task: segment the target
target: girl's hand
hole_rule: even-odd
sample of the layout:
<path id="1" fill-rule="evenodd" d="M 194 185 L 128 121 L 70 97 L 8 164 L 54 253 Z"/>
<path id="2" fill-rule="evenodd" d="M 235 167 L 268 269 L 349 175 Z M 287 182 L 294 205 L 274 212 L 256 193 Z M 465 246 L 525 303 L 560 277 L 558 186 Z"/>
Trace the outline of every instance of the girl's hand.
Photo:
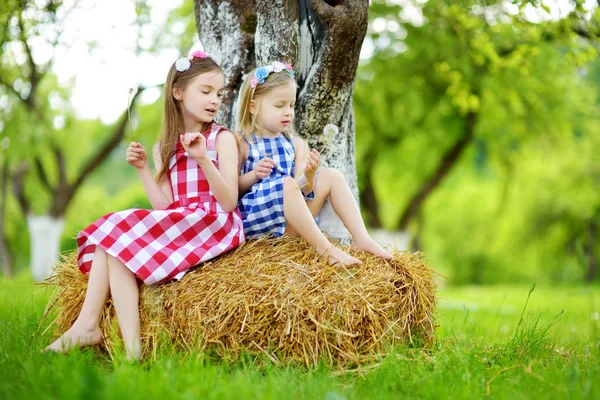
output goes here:
<path id="1" fill-rule="evenodd" d="M 263 179 L 269 176 L 274 168 L 276 167 L 275 163 L 272 159 L 268 158 L 262 158 L 256 166 L 254 170 L 255 175 L 257 180 Z"/>
<path id="2" fill-rule="evenodd" d="M 126 161 L 131 165 L 139 169 L 144 168 L 147 164 L 148 157 L 145 148 L 139 143 L 135 142 L 131 142 L 129 146 L 126 151 Z"/>
<path id="3" fill-rule="evenodd" d="M 315 149 L 312 149 L 309 154 L 308 157 L 306 164 L 305 171 L 305 175 L 309 176 L 310 175 L 314 175 L 316 172 L 318 168 L 320 161 L 320 156 L 319 152 Z"/>
<path id="4" fill-rule="evenodd" d="M 180 140 L 185 150 L 189 156 L 198 161 L 203 160 L 207 158 L 206 139 L 200 132 L 188 132 L 180 136 Z"/>

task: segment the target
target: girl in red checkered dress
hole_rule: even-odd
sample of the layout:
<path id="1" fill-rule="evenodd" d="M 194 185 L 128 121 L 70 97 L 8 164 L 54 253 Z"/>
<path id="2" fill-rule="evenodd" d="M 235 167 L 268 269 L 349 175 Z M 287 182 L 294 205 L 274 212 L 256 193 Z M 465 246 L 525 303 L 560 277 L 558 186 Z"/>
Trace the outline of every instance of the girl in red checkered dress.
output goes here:
<path id="1" fill-rule="evenodd" d="M 148 285 L 181 278 L 191 267 L 234 248 L 244 241 L 243 223 L 237 206 L 238 192 L 238 154 L 236 140 L 230 132 L 212 121 L 220 106 L 224 83 L 223 70 L 203 52 L 196 52 L 187 57 L 179 59 L 170 69 L 165 86 L 165 115 L 163 131 L 153 152 L 153 157 L 158 173 L 156 179 L 152 176 L 146 151 L 141 144 L 132 142 L 125 153 L 127 162 L 137 168 L 153 210 L 132 209 L 105 215 L 78 234 L 78 261 L 81 271 L 90 274 L 85 300 L 79 315 L 72 327 L 46 349 L 64 353 L 74 347 L 98 344 L 102 338 L 98 324 L 100 315 L 110 290 L 128 358 L 139 359 L 141 355 L 138 278 Z"/>

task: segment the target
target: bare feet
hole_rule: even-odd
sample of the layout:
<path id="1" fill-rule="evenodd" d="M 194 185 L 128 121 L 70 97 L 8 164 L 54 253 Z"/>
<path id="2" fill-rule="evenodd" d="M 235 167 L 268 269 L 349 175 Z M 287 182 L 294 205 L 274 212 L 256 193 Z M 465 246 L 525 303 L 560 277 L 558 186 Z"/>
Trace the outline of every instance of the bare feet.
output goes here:
<path id="1" fill-rule="evenodd" d="M 329 265 L 340 264 L 347 266 L 358 265 L 362 265 L 361 261 L 351 256 L 333 245 L 331 245 L 323 251 L 318 253 L 323 257 L 326 258 Z"/>
<path id="2" fill-rule="evenodd" d="M 354 240 L 352 245 L 352 249 L 357 250 L 364 251 L 371 254 L 381 257 L 387 260 L 392 260 L 393 256 L 386 250 L 370 237 L 368 237 L 362 240 Z"/>
<path id="3" fill-rule="evenodd" d="M 42 352 L 52 351 L 60 353 L 66 353 L 72 349 L 78 347 L 92 346 L 98 344 L 102 339 L 102 335 L 98 326 L 91 330 L 84 329 L 77 327 L 74 325 L 57 340 L 45 348 Z"/>
<path id="4" fill-rule="evenodd" d="M 133 346 L 126 347 L 126 357 L 128 361 L 134 362 L 136 361 L 140 361 L 142 353 L 141 348 L 141 342 L 137 342 L 132 345 Z"/>

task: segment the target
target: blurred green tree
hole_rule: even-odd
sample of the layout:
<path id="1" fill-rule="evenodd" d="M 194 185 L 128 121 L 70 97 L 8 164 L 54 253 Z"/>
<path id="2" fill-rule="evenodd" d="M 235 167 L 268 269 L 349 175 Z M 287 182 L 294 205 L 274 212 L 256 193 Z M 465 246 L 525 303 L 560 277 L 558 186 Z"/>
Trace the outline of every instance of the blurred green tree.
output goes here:
<path id="1" fill-rule="evenodd" d="M 515 168 L 522 168 L 524 150 L 545 143 L 561 143 L 558 152 L 567 160 L 565 147 L 577 145 L 577 137 L 594 135 L 595 89 L 591 90 L 582 70 L 597 57 L 595 42 L 588 40 L 597 29 L 597 10 L 585 10 L 580 3 L 563 19 L 534 22 L 526 18 L 527 10 L 540 4 L 531 2 L 514 5 L 504 2 L 453 2 L 431 0 L 424 4 L 407 2 L 403 7 L 379 1 L 372 5 L 369 36 L 374 46 L 374 56 L 360 68 L 355 93 L 357 120 L 357 154 L 362 206 L 369 226 L 425 233 L 424 220 L 439 217 L 439 213 L 423 207 L 427 199 L 445 185 L 453 187 L 443 193 L 447 196 L 460 196 L 464 183 L 475 184 L 470 179 L 448 181 L 458 166 L 470 169 L 483 187 L 490 180 L 500 186 L 496 219 L 502 218 L 501 211 L 506 209 L 509 191 L 514 185 Z M 459 281 L 484 281 L 481 258 L 489 259 L 493 252 L 485 247 L 492 239 L 483 235 L 481 246 L 473 250 L 472 268 L 464 268 Z M 452 259 L 450 246 L 441 244 L 432 234 L 426 234 L 450 260 L 455 270 L 464 266 L 464 260 Z M 459 231 L 459 224 L 465 225 L 464 214 L 457 213 L 446 221 Z M 459 245 L 451 238 L 446 241 L 461 249 L 469 246 L 468 236 L 454 235 L 467 243 Z M 493 234 L 492 220 L 478 232 Z M 589 245 L 579 245 L 588 258 L 594 253 Z M 476 213 L 477 205 L 470 202 L 464 212 Z M 588 169 L 589 186 L 597 175 L 592 169 Z M 415 247 L 420 247 L 418 235 L 413 235 Z M 590 258 L 589 270 L 594 271 L 595 261 Z M 406 12 L 407 4 L 413 6 L 411 14 Z M 450 207 L 438 204 L 446 213 Z"/>
<path id="2" fill-rule="evenodd" d="M 106 127 L 98 121 L 86 121 L 78 119 L 71 104 L 70 96 L 73 86 L 59 83 L 53 72 L 53 64 L 57 49 L 70 47 L 74 39 L 62 37 L 64 26 L 70 14 L 80 6 L 77 2 L 72 5 L 52 0 L 40 1 L 9 0 L 0 7 L 0 44 L 2 48 L 0 78 L 0 102 L 7 103 L 0 112 L 1 130 L 4 136 L 0 159 L 2 170 L 0 176 L 0 248 L 4 257 L 0 260 L 6 274 L 10 274 L 12 261 L 7 239 L 6 210 L 12 206 L 7 193 L 11 185 L 17 205 L 26 219 L 30 240 L 30 263 L 33 277 L 37 280 L 45 278 L 57 257 L 67 211 L 86 180 L 104 163 L 127 135 L 129 115 L 126 108 L 115 124 Z M 164 26 L 153 26 L 150 19 L 151 8 L 145 2 L 135 1 L 136 18 L 135 23 L 137 35 L 136 54 L 157 52 L 166 46 L 185 46 L 187 51 L 192 44 L 194 35 L 184 36 L 180 34 L 195 29 L 192 2 L 185 2 L 168 17 Z M 139 88 L 131 94 L 130 103 L 132 108 L 145 88 Z M 87 43 L 89 54 L 94 52 L 95 42 Z M 159 129 L 156 125 L 151 134 L 156 135 Z"/>

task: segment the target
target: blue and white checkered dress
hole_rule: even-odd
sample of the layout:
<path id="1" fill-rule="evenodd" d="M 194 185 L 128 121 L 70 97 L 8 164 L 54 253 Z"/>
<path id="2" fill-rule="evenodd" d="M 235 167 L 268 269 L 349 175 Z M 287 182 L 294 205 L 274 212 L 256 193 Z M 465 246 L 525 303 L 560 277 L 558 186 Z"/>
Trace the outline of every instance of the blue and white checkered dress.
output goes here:
<path id="1" fill-rule="evenodd" d="M 241 174 L 245 174 L 253 170 L 262 158 L 271 158 L 276 166 L 269 177 L 257 181 L 251 188 L 240 200 L 238 205 L 242 215 L 245 233 L 247 239 L 259 238 L 270 234 L 275 237 L 284 235 L 286 227 L 283 206 L 283 181 L 285 176 L 293 176 L 294 168 L 295 150 L 293 142 L 283 134 L 274 138 L 268 138 L 252 135 L 252 142 L 247 140 L 249 147 L 248 158 L 243 161 Z M 304 198 L 314 199 L 314 193 L 312 192 Z"/>

